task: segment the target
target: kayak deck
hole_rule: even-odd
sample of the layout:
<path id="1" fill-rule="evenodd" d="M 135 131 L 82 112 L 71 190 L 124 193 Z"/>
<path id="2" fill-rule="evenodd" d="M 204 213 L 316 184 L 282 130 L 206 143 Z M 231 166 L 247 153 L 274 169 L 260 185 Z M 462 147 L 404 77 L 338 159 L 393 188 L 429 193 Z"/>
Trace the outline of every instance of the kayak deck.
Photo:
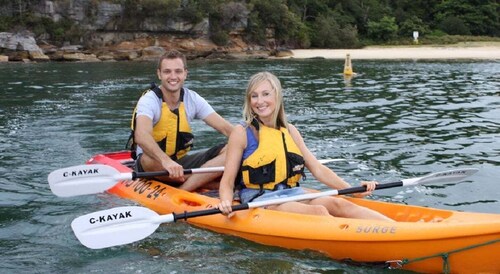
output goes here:
<path id="1" fill-rule="evenodd" d="M 451 273 L 472 273 L 483 272 L 498 273 L 500 269 L 500 214 L 470 213 L 382 202 L 367 199 L 345 198 L 360 205 L 374 209 L 394 219 L 396 223 L 381 221 L 307 215 L 275 211 L 259 208 L 237 212 L 230 219 L 220 214 L 188 219 L 191 224 L 217 232 L 240 237 L 262 244 L 300 250 L 306 249 L 319 251 L 336 260 L 350 260 L 358 262 L 396 262 L 401 268 L 421 272 L 445 272 L 444 266 L 448 266 Z M 197 193 L 186 192 L 154 180 L 121 181 L 108 191 L 118 196 L 132 200 L 161 214 L 176 212 L 192 211 L 212 208 L 218 203 L 218 199 Z M 130 155 L 127 151 L 97 155 L 87 162 L 111 165 L 122 172 L 130 172 Z"/>

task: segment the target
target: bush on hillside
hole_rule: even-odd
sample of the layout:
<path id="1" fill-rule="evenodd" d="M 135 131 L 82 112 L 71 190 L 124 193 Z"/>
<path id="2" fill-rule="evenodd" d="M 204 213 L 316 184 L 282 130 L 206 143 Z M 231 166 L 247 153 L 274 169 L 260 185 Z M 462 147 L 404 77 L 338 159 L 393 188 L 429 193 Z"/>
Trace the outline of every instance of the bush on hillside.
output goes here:
<path id="1" fill-rule="evenodd" d="M 385 16 L 379 21 L 368 21 L 368 34 L 369 38 L 373 39 L 376 41 L 381 41 L 386 42 L 390 40 L 395 39 L 397 36 L 398 29 L 398 25 L 397 25 L 394 17 Z"/>
<path id="2" fill-rule="evenodd" d="M 439 25 L 439 29 L 440 29 L 448 34 L 453 35 L 470 35 L 471 33 L 469 28 L 462 19 L 459 18 L 454 16 L 449 16 L 451 17 L 446 17 Z"/>

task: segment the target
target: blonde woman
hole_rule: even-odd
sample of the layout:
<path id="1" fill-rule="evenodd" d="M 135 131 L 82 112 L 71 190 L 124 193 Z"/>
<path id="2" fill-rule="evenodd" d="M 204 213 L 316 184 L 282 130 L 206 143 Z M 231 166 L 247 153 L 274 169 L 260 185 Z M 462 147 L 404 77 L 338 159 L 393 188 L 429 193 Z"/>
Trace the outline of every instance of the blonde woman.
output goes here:
<path id="1" fill-rule="evenodd" d="M 351 186 L 327 167 L 321 164 L 306 146 L 301 135 L 295 127 L 287 122 L 283 102 L 282 87 L 276 76 L 268 72 L 261 72 L 252 76 L 248 84 L 243 110 L 244 122 L 235 126 L 229 138 L 225 163 L 225 170 L 220 183 L 220 203 L 216 206 L 226 215 L 230 215 L 235 184 L 238 189 L 241 203 L 303 194 L 307 192 L 297 184 L 303 175 L 305 166 L 317 180 L 335 189 L 349 188 Z M 277 205 L 268 206 L 267 209 L 315 215 L 330 215 L 340 217 L 385 220 L 392 221 L 391 219 L 373 210 L 359 206 L 343 198 L 329 196 L 298 202 L 289 202 Z M 371 193 L 375 188 L 377 182 L 361 182 L 367 187 L 367 191 L 357 196 L 365 196 Z"/>

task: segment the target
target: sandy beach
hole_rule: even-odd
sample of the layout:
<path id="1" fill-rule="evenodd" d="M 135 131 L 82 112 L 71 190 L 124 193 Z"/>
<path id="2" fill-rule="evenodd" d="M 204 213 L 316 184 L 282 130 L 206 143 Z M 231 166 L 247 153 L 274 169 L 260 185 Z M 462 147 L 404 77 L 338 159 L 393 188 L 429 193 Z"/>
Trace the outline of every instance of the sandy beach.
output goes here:
<path id="1" fill-rule="evenodd" d="M 483 60 L 500 60 L 500 42 L 494 43 L 465 45 L 435 46 L 381 47 L 368 47 L 361 49 L 322 49 L 292 50 L 293 55 L 289 58 L 314 58 L 337 59 L 346 59 L 346 54 L 350 54 L 352 60 L 361 59 L 409 59 L 413 60 L 424 59 L 460 59 Z"/>

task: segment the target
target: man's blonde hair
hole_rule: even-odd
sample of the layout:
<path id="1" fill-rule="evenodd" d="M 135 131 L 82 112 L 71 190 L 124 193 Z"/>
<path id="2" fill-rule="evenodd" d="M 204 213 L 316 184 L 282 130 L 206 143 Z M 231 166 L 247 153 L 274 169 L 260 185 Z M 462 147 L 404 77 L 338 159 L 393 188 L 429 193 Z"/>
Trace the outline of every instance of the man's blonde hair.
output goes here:
<path id="1" fill-rule="evenodd" d="M 163 54 L 159 59 L 157 65 L 157 69 L 159 70 L 161 69 L 162 61 L 166 59 L 172 60 L 178 58 L 182 60 L 184 67 L 184 69 L 187 69 L 187 61 L 186 56 L 182 53 L 176 50 L 170 50 Z"/>

